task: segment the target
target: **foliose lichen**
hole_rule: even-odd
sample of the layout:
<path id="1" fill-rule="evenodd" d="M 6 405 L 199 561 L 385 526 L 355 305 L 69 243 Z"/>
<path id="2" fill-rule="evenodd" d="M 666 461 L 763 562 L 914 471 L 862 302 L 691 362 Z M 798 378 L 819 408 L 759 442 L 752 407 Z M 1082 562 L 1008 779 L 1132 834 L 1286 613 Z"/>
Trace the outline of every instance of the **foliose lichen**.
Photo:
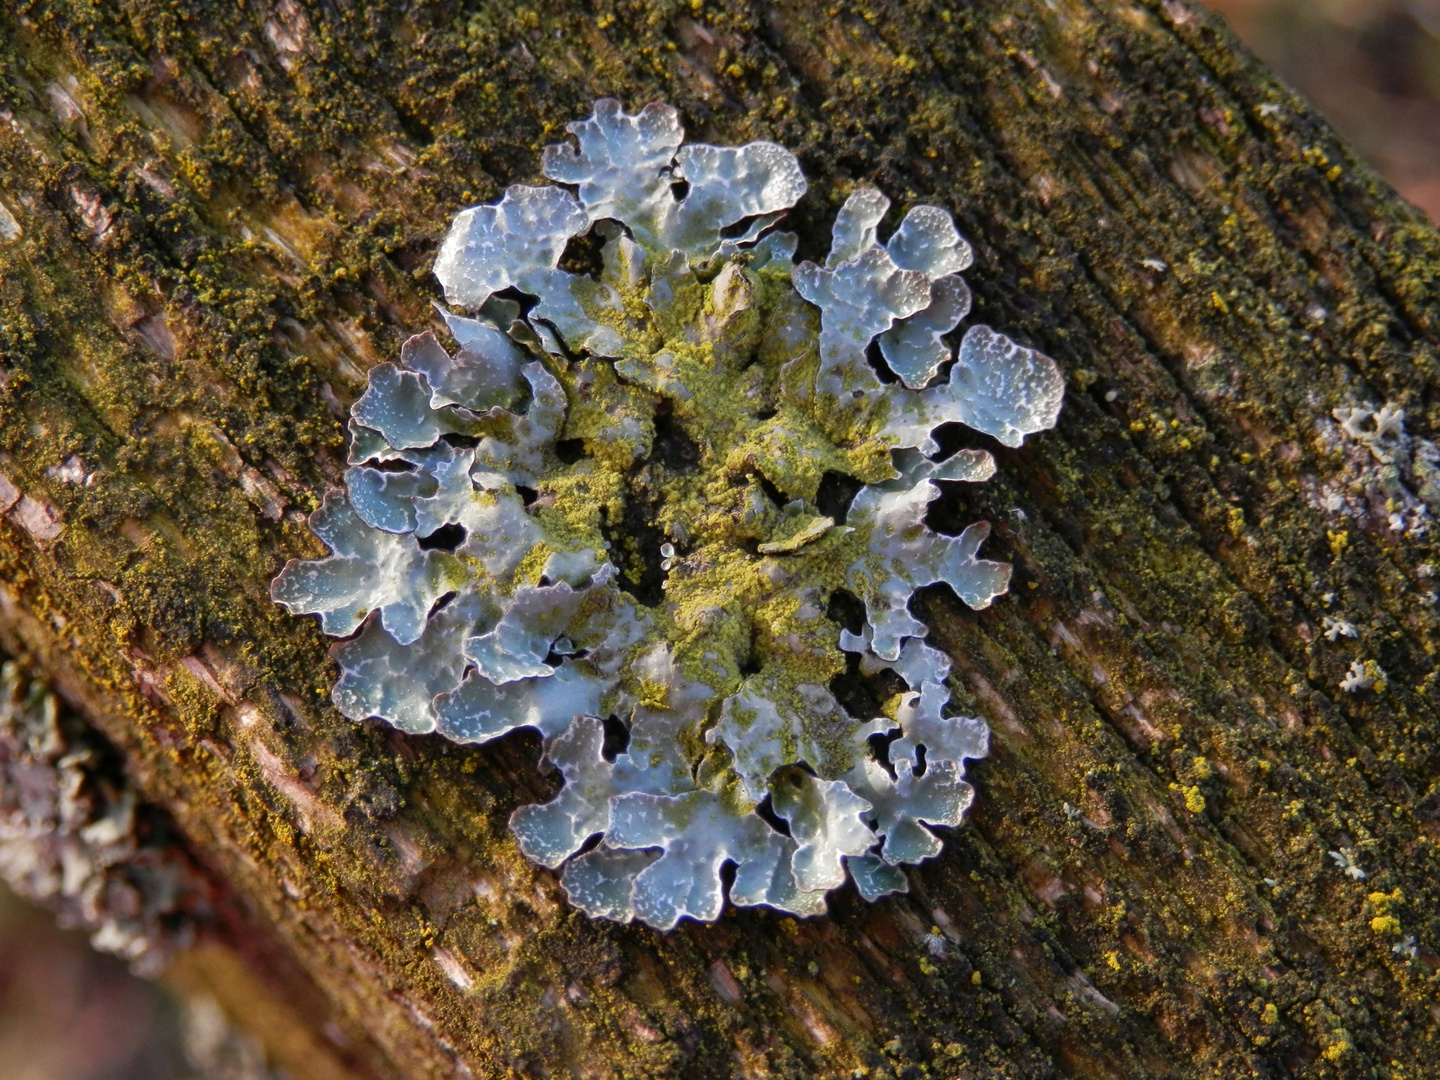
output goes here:
<path id="1" fill-rule="evenodd" d="M 985 450 L 964 450 L 938 461 L 937 427 L 957 421 L 1011 446 L 1056 422 L 1064 385 L 1053 361 L 983 326 L 970 326 L 954 349 L 948 340 L 968 312 L 971 250 L 943 209 L 915 206 L 883 245 L 878 231 L 890 202 L 876 190 L 856 190 L 838 214 L 826 265 L 794 262 L 798 238 L 774 227 L 807 187 L 795 156 L 775 144 L 686 145 L 676 109 L 656 103 L 631 116 L 606 99 L 543 156 L 545 176 L 566 186 L 512 186 L 499 202 L 457 216 L 434 265 L 450 306 L 442 314 L 456 352 L 428 332 L 409 339 L 397 363 L 380 364 L 352 411 L 347 494 L 329 494 L 311 524 L 333 555 L 286 566 L 271 591 L 291 612 L 319 614 L 341 672 L 332 697 L 343 714 L 474 743 L 532 726 L 564 784 L 552 802 L 519 808 L 510 823 L 524 853 L 561 875 L 572 903 L 592 915 L 668 928 L 684 917 L 712 921 L 724 906 L 723 866 L 734 865 L 729 901 L 815 915 L 848 874 L 867 899 L 908 888 L 901 866 L 935 856 L 942 844 L 930 826 L 958 826 L 973 797 L 963 762 L 986 755 L 989 731 L 981 719 L 947 715 L 949 664 L 907 605 L 918 588 L 943 581 L 977 610 L 1007 589 L 1010 566 L 978 557 L 988 524 L 941 536 L 924 519 L 943 482 L 987 480 L 996 464 Z M 832 690 L 848 669 L 904 687 L 875 715 L 850 715 Z M 856 633 L 829 615 L 837 592 L 860 600 L 866 618 Z M 599 252 L 594 274 L 573 269 L 583 251 Z M 837 477 L 848 477 L 853 501 L 830 497 Z"/>

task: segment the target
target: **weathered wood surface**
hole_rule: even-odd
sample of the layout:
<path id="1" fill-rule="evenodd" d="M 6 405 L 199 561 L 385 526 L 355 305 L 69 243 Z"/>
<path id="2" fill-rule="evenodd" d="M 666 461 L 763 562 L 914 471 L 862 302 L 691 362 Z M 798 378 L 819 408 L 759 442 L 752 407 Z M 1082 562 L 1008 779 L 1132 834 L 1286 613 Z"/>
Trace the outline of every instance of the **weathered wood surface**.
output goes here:
<path id="1" fill-rule="evenodd" d="M 1405 500 L 1361 444 L 1336 431 L 1333 407 L 1396 402 L 1412 435 L 1439 433 L 1440 238 L 1214 22 L 1181 0 L 977 0 L 973 3 L 567 3 L 245 5 L 123 1 L 10 4 L 0 16 L 0 204 L 0 326 L 0 470 L 23 496 L 0 522 L 0 634 L 116 744 L 244 918 L 217 932 L 356 1074 L 375 1076 L 1424 1076 L 1437 1059 L 1437 759 L 1435 543 L 1389 517 Z M 956 700 L 993 724 L 993 756 L 973 767 L 977 806 L 903 897 L 868 906 L 847 890 L 818 921 L 749 910 L 668 934 L 595 923 L 568 910 L 554 877 L 522 859 L 504 826 L 514 805 L 546 795 L 527 739 L 474 750 L 345 722 L 327 703 L 333 672 L 319 628 L 270 604 L 266 583 L 287 557 L 321 553 L 302 520 L 343 468 L 342 416 L 370 368 L 431 321 L 429 261 L 452 212 L 538 175 L 538 151 L 601 95 L 676 103 L 697 139 L 771 138 L 796 150 L 813 185 L 799 215 L 805 255 L 822 253 L 832 211 L 856 181 L 949 208 L 977 249 L 977 316 L 1054 355 L 1071 381 L 1061 427 L 1002 457 L 998 480 L 946 499 L 941 520 L 996 522 L 988 553 L 1016 563 L 1013 593 L 978 615 L 939 589 L 919 605 L 956 663 Z M 1354 659 L 1383 667 L 1384 692 L 1337 688 Z M 1352 881 L 1326 853 L 1344 847 L 1369 876 Z M 1321 634 L 1326 614 L 1354 622 L 1356 639 Z"/>

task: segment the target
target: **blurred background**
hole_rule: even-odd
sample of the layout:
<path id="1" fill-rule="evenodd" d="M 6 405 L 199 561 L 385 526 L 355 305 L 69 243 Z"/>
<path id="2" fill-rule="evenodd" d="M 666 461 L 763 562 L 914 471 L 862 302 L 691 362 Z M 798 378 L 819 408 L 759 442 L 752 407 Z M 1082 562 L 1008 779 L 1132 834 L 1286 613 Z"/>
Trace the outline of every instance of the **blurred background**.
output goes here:
<path id="1" fill-rule="evenodd" d="M 82 932 L 61 932 L 51 914 L 19 900 L 0 882 L 0 1076 L 7 1080 L 270 1080 L 275 1077 L 252 1040 L 231 1028 L 214 1002 L 204 996 L 180 998 L 163 985 L 131 976 L 122 961 L 91 951 Z M 1341 133 L 1408 200 L 1440 222 L 1440 0 L 1203 0 L 1206 6 L 1225 17 L 1250 48 L 1315 105 Z"/>
<path id="2" fill-rule="evenodd" d="M 123 960 L 91 950 L 84 932 L 58 930 L 54 914 L 25 902 L 0 883 L 0 1077 L 4 1080 L 286 1080 L 286 1076 L 268 1064 L 258 1042 L 231 1025 L 215 1001 L 203 994 L 174 995 L 164 984 L 132 976 Z"/>
<path id="3" fill-rule="evenodd" d="M 1201 0 L 1203 5 L 1225 17 L 1237 34 L 1292 87 L 1309 99 L 1351 145 L 1377 169 L 1404 197 L 1440 223 L 1440 0 Z"/>
<path id="4" fill-rule="evenodd" d="M 90 950 L 84 934 L 58 931 L 53 914 L 25 904 L 7 890 L 0 894 L 0 1075 L 9 1080 L 163 1080 L 188 1076 L 182 1047 L 180 1010 L 175 1002 L 152 984 L 131 976 L 122 961 Z"/>

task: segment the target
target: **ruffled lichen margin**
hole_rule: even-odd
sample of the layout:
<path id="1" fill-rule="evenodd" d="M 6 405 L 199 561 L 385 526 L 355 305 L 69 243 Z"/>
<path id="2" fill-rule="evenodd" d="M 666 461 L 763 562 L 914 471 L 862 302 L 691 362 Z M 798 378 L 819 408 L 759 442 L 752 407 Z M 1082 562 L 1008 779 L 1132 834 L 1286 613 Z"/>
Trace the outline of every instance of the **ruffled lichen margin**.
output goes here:
<path id="1" fill-rule="evenodd" d="M 669 929 L 681 918 L 716 919 L 725 899 L 724 865 L 733 864 L 729 900 L 811 916 L 849 875 L 869 900 L 908 887 L 899 866 L 935 856 L 941 841 L 927 826 L 958 826 L 973 797 L 963 762 L 986 755 L 989 731 L 980 719 L 946 715 L 948 662 L 907 606 L 917 588 L 944 581 L 971 607 L 983 608 L 1008 587 L 1009 566 L 978 557 L 988 524 L 945 537 L 925 524 L 940 481 L 985 481 L 996 467 L 986 450 L 961 450 L 940 461 L 936 429 L 958 422 L 1011 446 L 1056 422 L 1064 386 L 1053 361 L 977 324 L 950 345 L 971 304 L 962 278 L 972 253 L 944 210 L 914 206 L 883 245 L 878 234 L 890 202 L 874 189 L 855 190 L 837 216 L 826 265 L 794 261 L 796 237 L 775 227 L 807 187 L 795 156 L 777 144 L 685 145 L 677 110 L 657 103 L 632 116 L 607 99 L 544 156 L 545 176 L 568 186 L 511 187 L 499 202 L 459 214 L 434 265 L 453 311 L 442 310 L 455 352 L 427 332 L 406 341 L 398 362 L 379 365 L 352 411 L 347 493 L 329 495 L 310 525 L 334 554 L 285 566 L 271 593 L 293 613 L 319 613 L 342 673 L 332 697 L 344 715 L 475 744 L 533 726 L 564 785 L 552 802 L 517 809 L 510 825 L 526 855 L 561 874 L 569 899 L 588 914 Z M 844 674 L 891 675 L 882 715 L 853 715 L 831 689 Z M 864 621 L 845 627 L 845 596 L 863 604 Z M 588 251 L 594 273 L 572 266 Z"/>

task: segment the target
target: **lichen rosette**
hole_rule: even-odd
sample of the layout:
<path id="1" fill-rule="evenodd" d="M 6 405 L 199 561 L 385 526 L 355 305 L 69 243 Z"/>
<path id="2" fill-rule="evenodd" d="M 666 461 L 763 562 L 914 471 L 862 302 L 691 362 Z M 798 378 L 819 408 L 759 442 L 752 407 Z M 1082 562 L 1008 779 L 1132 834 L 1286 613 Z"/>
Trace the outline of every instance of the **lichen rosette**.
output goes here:
<path id="1" fill-rule="evenodd" d="M 311 525 L 333 555 L 286 565 L 272 593 L 294 613 L 319 613 L 341 673 L 332 698 L 344 715 L 475 744 L 532 726 L 563 783 L 553 801 L 516 810 L 510 827 L 529 858 L 556 869 L 573 904 L 592 915 L 668 928 L 684 917 L 713 921 L 724 906 L 723 865 L 734 864 L 729 901 L 811 916 L 849 875 L 867 899 L 907 888 L 900 866 L 935 856 L 942 843 L 928 826 L 957 826 L 973 797 L 963 762 L 986 754 L 989 729 L 980 719 L 946 715 L 949 664 L 907 605 L 916 588 L 942 581 L 976 609 L 1007 589 L 1009 566 L 978 557 L 986 523 L 953 537 L 932 532 L 923 518 L 942 481 L 985 481 L 996 467 L 988 452 L 966 449 L 937 461 L 936 427 L 958 421 L 1012 446 L 1056 422 L 1063 386 L 1053 361 L 979 325 L 948 343 L 968 312 L 970 248 L 942 209 L 913 207 L 884 245 L 876 232 L 890 203 L 874 189 L 856 190 L 838 214 L 826 265 L 795 262 L 796 237 L 775 227 L 807 186 L 794 155 L 768 141 L 733 147 L 685 144 L 676 110 L 657 103 L 632 116 L 608 99 L 544 155 L 544 174 L 563 186 L 518 187 L 457 217 L 434 265 L 452 310 L 441 310 L 453 346 L 426 332 L 406 341 L 398 362 L 379 365 L 352 411 L 347 494 L 328 496 Z M 847 670 L 849 666 L 904 688 L 873 715 L 851 715 L 831 690 Z M 838 593 L 864 604 L 858 633 L 830 617 Z M 897 381 L 882 382 L 866 353 L 875 341 Z M 593 274 L 570 271 L 579 249 L 598 254 Z"/>

